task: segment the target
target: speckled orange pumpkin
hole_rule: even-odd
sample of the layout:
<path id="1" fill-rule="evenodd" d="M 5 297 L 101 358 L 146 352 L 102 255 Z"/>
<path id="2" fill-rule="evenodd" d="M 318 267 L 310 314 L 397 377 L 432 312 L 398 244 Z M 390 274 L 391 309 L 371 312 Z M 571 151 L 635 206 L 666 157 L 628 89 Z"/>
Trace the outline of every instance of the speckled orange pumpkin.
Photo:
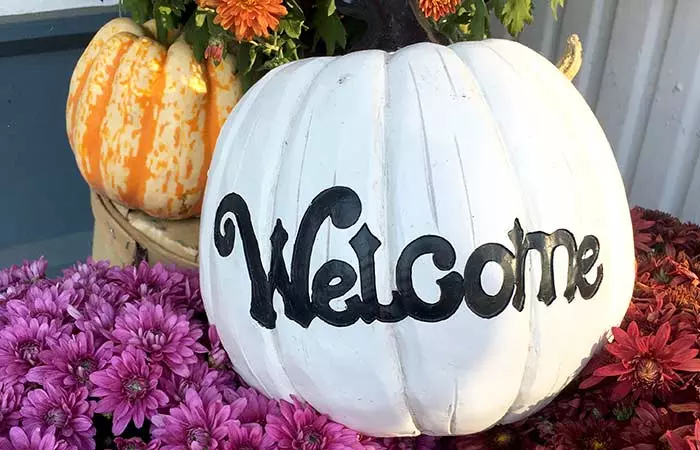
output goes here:
<path id="1" fill-rule="evenodd" d="M 66 111 L 67 134 L 81 174 L 93 190 L 130 208 L 141 210 L 154 217 L 168 219 L 180 219 L 199 216 L 209 163 L 222 125 L 242 94 L 241 80 L 235 74 L 235 62 L 230 54 L 216 67 L 211 61 L 197 62 L 192 49 L 180 34 L 172 33 L 167 47 L 155 40 L 155 26 L 152 21 L 141 26 L 127 18 L 119 18 L 109 22 L 97 32 L 76 65 L 71 81 Z"/>

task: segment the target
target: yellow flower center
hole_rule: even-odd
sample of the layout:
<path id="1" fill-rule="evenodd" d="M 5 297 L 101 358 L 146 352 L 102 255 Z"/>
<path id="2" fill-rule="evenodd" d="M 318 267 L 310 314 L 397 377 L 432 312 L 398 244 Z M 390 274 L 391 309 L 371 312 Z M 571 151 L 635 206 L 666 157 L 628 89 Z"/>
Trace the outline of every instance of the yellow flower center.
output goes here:
<path id="1" fill-rule="evenodd" d="M 653 384 L 659 381 L 661 373 L 661 367 L 656 361 L 651 359 L 646 358 L 641 360 L 637 363 L 636 374 L 637 378 L 647 384 Z"/>

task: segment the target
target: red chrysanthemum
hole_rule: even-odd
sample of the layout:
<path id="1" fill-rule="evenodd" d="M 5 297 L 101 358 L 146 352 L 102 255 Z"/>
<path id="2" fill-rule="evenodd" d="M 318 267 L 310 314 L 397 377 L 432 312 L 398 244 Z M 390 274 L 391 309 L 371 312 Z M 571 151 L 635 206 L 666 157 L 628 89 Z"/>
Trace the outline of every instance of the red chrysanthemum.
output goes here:
<path id="1" fill-rule="evenodd" d="M 472 435 L 460 436 L 455 439 L 453 445 L 454 450 L 482 450 L 491 449 L 489 450 L 524 448 L 524 446 L 520 435 L 516 433 L 516 430 L 508 426 L 497 426 L 484 432 Z"/>
<path id="2" fill-rule="evenodd" d="M 670 449 L 671 450 L 700 450 L 700 420 L 696 420 L 694 427 L 686 427 L 682 430 L 666 431 L 665 438 Z M 682 433 L 685 431 L 690 431 L 690 434 Z"/>
<path id="3" fill-rule="evenodd" d="M 662 302 L 673 305 L 680 310 L 695 312 L 700 312 L 700 286 L 695 286 L 689 283 L 657 290 L 657 296 Z"/>
<path id="4" fill-rule="evenodd" d="M 638 448 L 643 444 L 655 449 L 666 441 L 666 433 L 677 428 L 680 424 L 675 414 L 664 408 L 658 408 L 648 402 L 642 400 L 639 405 L 635 410 L 635 415 L 630 421 L 628 425 L 620 434 L 621 438 L 629 444 L 634 445 Z"/>
<path id="5" fill-rule="evenodd" d="M 668 322 L 661 325 L 657 333 L 645 336 L 641 335 L 636 322 L 632 322 L 626 331 L 618 327 L 612 329 L 615 341 L 606 345 L 606 350 L 617 358 L 617 362 L 596 369 L 590 377 L 582 382 L 580 388 L 586 388 L 597 384 L 607 377 L 617 377 L 617 384 L 612 392 L 611 401 L 618 401 L 632 392 L 635 397 L 650 394 L 666 395 L 681 379 L 677 371 L 700 372 L 700 359 L 695 358 L 699 351 L 693 347 L 696 338 L 689 336 L 681 337 L 669 344 L 671 328 Z"/>
<path id="6" fill-rule="evenodd" d="M 566 420 L 559 423 L 555 424 L 555 431 L 552 441 L 553 447 L 546 447 L 558 450 L 616 450 L 620 448 L 620 431 L 618 425 L 613 421 L 603 420 L 594 418 L 590 418 L 586 420 Z"/>
<path id="7" fill-rule="evenodd" d="M 646 220 L 644 217 L 644 211 L 641 207 L 636 207 L 631 210 L 631 216 L 634 233 L 634 238 L 635 250 L 638 252 L 653 252 L 652 247 L 654 238 L 653 234 L 649 233 L 650 229 L 655 225 L 655 222 L 651 220 Z"/>
<path id="8" fill-rule="evenodd" d="M 631 303 L 628 309 L 626 316 L 621 325 L 622 328 L 627 327 L 632 322 L 636 322 L 642 334 L 650 334 L 658 330 L 663 323 L 667 323 L 673 319 L 677 312 L 676 306 L 670 303 L 656 302 L 639 302 L 637 303 Z"/>

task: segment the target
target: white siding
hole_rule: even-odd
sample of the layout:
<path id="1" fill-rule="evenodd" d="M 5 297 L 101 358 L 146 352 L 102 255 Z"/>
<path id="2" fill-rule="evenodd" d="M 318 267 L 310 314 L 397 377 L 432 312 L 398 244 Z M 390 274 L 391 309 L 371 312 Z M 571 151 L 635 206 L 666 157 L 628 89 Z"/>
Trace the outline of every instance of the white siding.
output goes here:
<path id="1" fill-rule="evenodd" d="M 555 63 L 561 53 L 567 36 L 577 32 L 582 39 L 584 50 L 584 64 L 575 84 L 598 117 L 611 143 L 626 184 L 630 204 L 665 210 L 684 219 L 700 222 L 700 167 L 698 160 L 700 145 L 700 26 L 700 0 L 569 0 L 556 23 L 551 16 L 547 0 L 536 0 L 536 22 L 528 27 L 517 40 L 537 50 Z M 507 37 L 501 26 L 495 26 L 496 37 Z"/>
<path id="2" fill-rule="evenodd" d="M 52 11 L 76 8 L 106 6 L 110 6 L 118 4 L 120 0 L 18 0 L 0 0 L 0 16 L 23 14 Z"/>

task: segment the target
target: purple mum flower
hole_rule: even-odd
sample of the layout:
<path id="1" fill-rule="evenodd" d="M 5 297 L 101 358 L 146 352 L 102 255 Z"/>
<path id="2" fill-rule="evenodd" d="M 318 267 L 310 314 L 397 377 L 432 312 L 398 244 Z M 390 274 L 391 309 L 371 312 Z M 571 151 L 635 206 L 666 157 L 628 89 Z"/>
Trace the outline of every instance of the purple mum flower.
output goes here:
<path id="1" fill-rule="evenodd" d="M 240 422 L 244 424 L 249 423 L 256 423 L 260 425 L 265 426 L 268 414 L 279 415 L 280 411 L 278 403 L 262 394 L 253 388 L 248 388 L 240 387 L 235 392 L 236 396 L 247 399 L 247 405 L 245 409 L 241 414 L 239 418 Z"/>
<path id="2" fill-rule="evenodd" d="M 383 438 L 382 441 L 387 450 L 433 450 L 437 448 L 438 440 L 434 437 L 423 435 L 415 437 L 405 437 Z"/>
<path id="3" fill-rule="evenodd" d="M 90 256 L 85 263 L 79 263 L 70 268 L 63 271 L 64 275 L 64 284 L 71 287 L 76 293 L 72 303 L 74 307 L 78 307 L 93 294 L 99 294 L 106 283 L 105 275 L 109 269 L 110 265 L 108 261 L 103 261 L 95 262 Z"/>
<path id="4" fill-rule="evenodd" d="M 159 379 L 162 373 L 162 367 L 158 365 L 151 365 L 147 363 L 145 354 L 140 350 L 126 350 L 119 356 L 113 356 L 108 367 L 100 371 L 95 372 L 90 375 L 90 380 L 96 387 L 93 392 L 94 396 L 101 397 L 94 412 L 101 413 L 113 413 L 113 434 L 118 435 L 122 433 L 132 419 L 138 428 L 142 427 L 145 419 L 150 419 L 157 410 L 167 404 L 168 399 L 165 393 L 157 387 Z"/>
<path id="5" fill-rule="evenodd" d="M 242 398 L 230 405 L 224 405 L 221 401 L 221 396 L 216 393 L 214 388 L 210 388 L 201 395 L 193 389 L 187 391 L 185 403 L 169 410 L 169 414 L 160 414 L 152 417 L 152 436 L 161 441 L 163 450 L 178 450 L 201 449 L 215 450 L 223 448 L 231 428 L 239 424 L 236 419 L 246 406 L 246 400 Z"/>
<path id="6" fill-rule="evenodd" d="M 38 428 L 34 428 L 28 435 L 24 429 L 17 427 L 13 427 L 9 432 L 9 439 L 5 438 L 0 439 L 0 450 L 68 450 L 71 448 L 62 440 L 57 440 L 53 434 L 48 432 L 44 433 Z"/>
<path id="7" fill-rule="evenodd" d="M 82 283 L 86 285 L 97 283 L 104 279 L 105 274 L 109 271 L 110 267 L 109 261 L 96 261 L 90 256 L 86 258 L 85 262 L 79 262 L 69 268 L 63 270 L 64 279 Z"/>
<path id="8" fill-rule="evenodd" d="M 185 278 L 183 274 L 176 270 L 169 270 L 159 262 L 152 266 L 143 260 L 138 266 L 128 266 L 123 268 L 117 267 L 111 268 L 108 274 L 108 279 L 113 281 L 129 294 L 131 300 L 139 300 L 153 296 L 158 296 L 168 292 L 174 286 L 179 285 Z"/>
<path id="9" fill-rule="evenodd" d="M 184 401 L 188 390 L 193 389 L 200 393 L 206 390 L 210 387 L 215 387 L 217 391 L 223 395 L 224 399 L 231 398 L 236 398 L 231 374 L 212 369 L 203 361 L 199 360 L 190 367 L 190 373 L 187 377 L 183 377 L 174 373 L 170 373 L 168 377 L 164 377 L 160 379 L 161 387 L 168 396 L 170 400 L 169 406 L 173 406 Z"/>
<path id="10" fill-rule="evenodd" d="M 59 328 L 55 322 L 49 322 L 32 318 L 28 320 L 24 318 L 16 318 L 12 324 L 0 329 L 0 372 L 1 380 L 6 382 L 19 381 L 25 381 L 25 376 L 31 368 L 39 364 L 39 356 L 40 352 L 49 348 L 49 344 L 55 343 L 63 336 L 67 335 L 70 329 L 70 324 Z"/>
<path id="11" fill-rule="evenodd" d="M 263 427 L 257 424 L 250 423 L 232 427 L 229 432 L 229 441 L 228 448 L 231 450 L 269 450 L 274 448 L 275 442 L 269 435 L 264 433 Z"/>
<path id="12" fill-rule="evenodd" d="M 8 286 L 12 284 L 19 283 L 31 284 L 40 279 L 45 277 L 46 268 L 48 267 L 48 262 L 42 255 L 38 260 L 30 261 L 26 261 L 20 266 L 14 265 L 1 271 L 0 272 L 0 288 Z"/>
<path id="13" fill-rule="evenodd" d="M 48 262 L 42 258 L 36 261 L 27 261 L 21 266 L 13 266 L 0 271 L 0 301 L 7 301 L 15 299 L 22 299 L 30 286 L 35 284 L 43 286 L 47 282 L 45 278 L 45 272 Z M 8 323 L 4 316 L 0 317 L 2 323 Z"/>
<path id="14" fill-rule="evenodd" d="M 37 428 L 57 436 L 80 449 L 94 450 L 96 445 L 94 439 L 96 430 L 92 422 L 94 406 L 88 399 L 88 390 L 83 387 L 70 391 L 48 384 L 42 389 L 36 389 L 29 392 L 24 400 L 20 411 L 22 418 L 23 426 L 29 429 Z"/>
<path id="15" fill-rule="evenodd" d="M 211 366 L 217 368 L 228 368 L 231 364 L 227 354 L 223 347 L 215 325 L 211 324 L 208 328 L 208 338 L 210 343 L 211 349 L 209 353 L 208 361 Z"/>
<path id="16" fill-rule="evenodd" d="M 188 309 L 197 312 L 203 313 L 205 312 L 203 300 L 201 294 L 198 270 L 185 270 L 183 273 L 185 277 L 184 283 L 182 285 L 184 288 L 184 294 L 187 301 L 186 305 Z"/>
<path id="17" fill-rule="evenodd" d="M 338 450 L 351 448 L 358 450 L 364 448 L 360 443 L 358 433 L 330 420 L 327 415 L 320 415 L 308 405 L 293 397 L 293 404 L 283 400 L 279 402 L 280 414 L 270 414 L 267 418 L 267 423 L 265 430 L 276 442 L 279 450 Z"/>
<path id="18" fill-rule="evenodd" d="M 105 367 L 112 357 L 113 349 L 113 343 L 109 341 L 96 348 L 92 332 L 74 334 L 60 339 L 57 345 L 50 349 L 40 352 L 39 358 L 44 365 L 33 367 L 28 373 L 26 377 L 28 381 L 40 384 L 49 383 L 65 387 L 84 386 L 91 390 L 93 386 L 89 379 L 90 374 Z"/>
<path id="19" fill-rule="evenodd" d="M 359 440 L 359 444 L 366 450 L 386 450 L 386 446 L 385 448 L 380 441 L 384 441 L 383 440 L 359 434 L 358 438 Z"/>
<path id="20" fill-rule="evenodd" d="M 97 343 L 102 343 L 112 338 L 111 333 L 113 329 L 116 316 L 116 308 L 104 298 L 95 294 L 91 294 L 87 302 L 84 303 L 82 312 L 70 304 L 67 308 L 68 314 L 75 319 L 75 325 L 80 331 L 92 333 Z"/>
<path id="21" fill-rule="evenodd" d="M 56 320 L 60 326 L 65 318 L 65 311 L 75 293 L 73 290 L 64 288 L 58 285 L 54 285 L 47 288 L 42 288 L 38 286 L 31 286 L 27 291 L 24 298 L 11 300 L 7 302 L 7 308 L 11 323 L 16 318 L 21 317 L 28 319 L 33 318 L 44 319 L 48 322 Z"/>
<path id="22" fill-rule="evenodd" d="M 197 362 L 196 353 L 203 353 L 207 351 L 197 340 L 203 335 L 202 330 L 191 325 L 186 316 L 178 314 L 171 309 L 145 300 L 139 307 L 132 304 L 125 305 L 122 313 L 116 319 L 113 335 L 124 346 L 143 350 L 151 362 L 162 363 L 173 372 L 184 377 L 189 376 L 190 370 L 188 366 Z"/>
<path id="23" fill-rule="evenodd" d="M 125 439 L 120 437 L 116 437 L 114 441 L 116 445 L 116 450 L 156 450 L 160 449 L 160 442 L 156 440 L 153 440 L 146 444 L 142 439 L 138 438 L 133 438 Z"/>
<path id="24" fill-rule="evenodd" d="M 24 394 L 24 387 L 22 383 L 9 384 L 0 384 L 0 433 L 6 433 L 8 429 L 18 425 L 21 416 L 19 411 Z"/>

